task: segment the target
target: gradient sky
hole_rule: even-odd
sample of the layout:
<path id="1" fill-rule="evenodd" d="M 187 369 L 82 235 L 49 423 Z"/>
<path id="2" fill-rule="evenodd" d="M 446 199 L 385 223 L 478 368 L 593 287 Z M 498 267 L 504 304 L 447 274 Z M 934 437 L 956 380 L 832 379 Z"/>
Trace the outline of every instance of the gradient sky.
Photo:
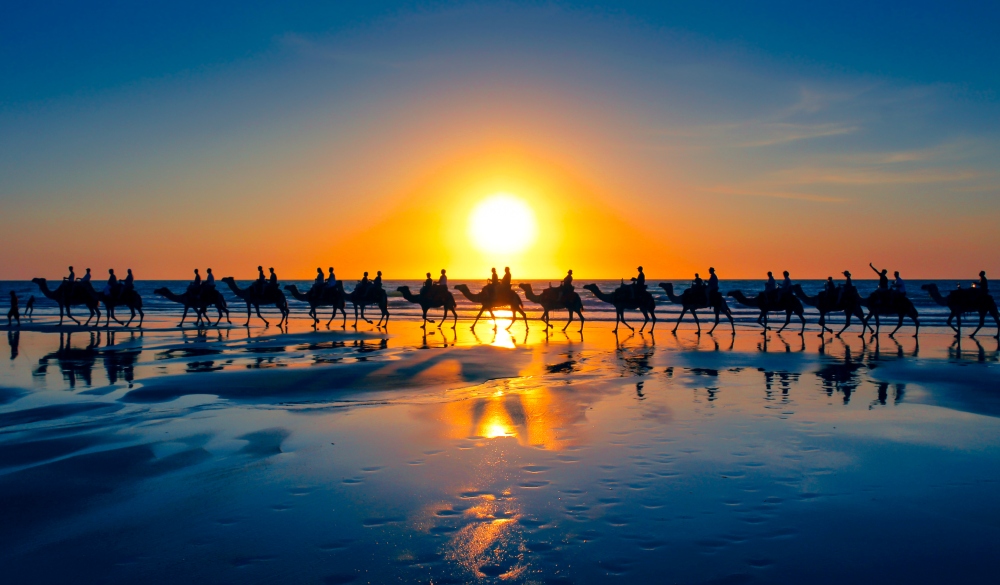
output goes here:
<path id="1" fill-rule="evenodd" d="M 912 278 L 972 278 L 981 269 L 1000 274 L 1000 103 L 1000 5 L 993 3 L 748 2 L 639 3 L 295 2 L 174 3 L 26 3 L 6 8 L 0 33 L 0 278 L 57 277 L 68 264 L 97 270 L 133 268 L 139 278 L 186 278 L 195 266 L 248 278 L 262 262 L 286 278 L 309 278 L 317 266 L 335 265 L 343 279 L 381 268 L 388 278 L 410 278 L 447 266 L 455 277 L 485 277 L 491 264 L 511 264 L 516 277 L 558 278 L 570 266 L 581 279 L 628 277 L 639 262 L 655 277 L 685 278 L 714 264 L 723 278 L 748 278 L 786 269 L 799 278 L 822 278 L 847 268 L 861 276 L 869 260 Z M 465 220 L 476 202 L 495 192 L 513 193 L 532 203 L 541 231 L 535 248 L 517 257 L 487 257 L 469 246 Z"/>

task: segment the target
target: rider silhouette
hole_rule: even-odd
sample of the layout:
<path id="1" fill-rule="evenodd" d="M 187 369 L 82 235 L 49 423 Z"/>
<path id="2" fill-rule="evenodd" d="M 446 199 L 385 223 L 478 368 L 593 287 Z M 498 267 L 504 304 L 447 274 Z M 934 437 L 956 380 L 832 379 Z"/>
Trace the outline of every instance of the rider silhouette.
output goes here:
<path id="1" fill-rule="evenodd" d="M 127 271 L 127 275 L 123 282 L 122 294 L 125 294 L 129 292 L 134 290 L 134 277 L 131 269 L 129 268 Z M 209 268 L 209 274 L 211 271 Z"/>
<path id="2" fill-rule="evenodd" d="M 67 277 L 64 277 L 64 281 L 65 281 L 71 284 L 74 284 L 76 280 L 75 274 L 73 266 L 69 266 L 68 269 L 69 269 L 69 273 Z"/>
<path id="3" fill-rule="evenodd" d="M 768 278 L 765 284 L 765 294 L 772 299 L 777 289 L 777 285 L 775 280 L 771 271 L 768 271 L 767 274 Z"/>
<path id="4" fill-rule="evenodd" d="M 439 278 L 436 284 L 446 290 L 447 288 L 447 278 L 445 269 L 441 269 Z"/>
<path id="5" fill-rule="evenodd" d="M 892 287 L 892 290 L 901 295 L 906 297 L 906 291 L 905 282 L 901 279 L 899 271 L 894 271 L 894 279 Z"/>
<path id="6" fill-rule="evenodd" d="M 488 281 L 489 284 L 493 284 L 494 285 L 499 284 L 500 280 L 496 270 L 495 267 L 491 269 L 491 276 L 489 280 Z"/>
<path id="7" fill-rule="evenodd" d="M 790 278 L 790 273 L 786 270 L 787 271 L 783 271 L 783 281 L 780 289 L 782 296 L 792 295 L 792 290 L 793 284 Z"/>
<path id="8" fill-rule="evenodd" d="M 505 272 L 501 282 L 504 288 L 509 289 L 511 288 L 511 281 L 512 279 L 510 269 L 509 267 L 505 267 Z"/>
<path id="9" fill-rule="evenodd" d="M 277 290 L 279 285 L 277 277 L 273 267 L 269 267 L 269 280 L 268 284 L 269 286 L 269 290 L 272 292 Z"/>
<path id="10" fill-rule="evenodd" d="M 574 289 L 573 284 L 573 270 L 569 269 L 567 274 L 561 282 L 559 289 L 560 293 L 560 298 L 565 302 Z"/>
<path id="11" fill-rule="evenodd" d="M 368 275 L 369 274 L 366 270 L 363 274 L 363 278 L 358 282 L 356 289 L 362 296 L 367 294 L 369 288 L 370 282 Z"/>
<path id="12" fill-rule="evenodd" d="M 325 286 L 327 288 L 332 288 L 336 287 L 336 280 L 333 267 L 328 267 L 328 275 Z"/>
<path id="13" fill-rule="evenodd" d="M 642 266 L 637 267 L 638 275 L 631 278 L 632 284 L 630 288 L 631 297 L 633 301 L 639 298 L 646 289 L 645 281 L 645 277 Z"/>
<path id="14" fill-rule="evenodd" d="M 382 272 L 377 270 L 377 274 L 375 278 L 372 283 L 375 289 L 381 289 L 382 287 Z"/>
<path id="15" fill-rule="evenodd" d="M 836 285 L 834 281 L 832 276 L 828 276 L 828 278 L 824 286 L 824 290 L 829 295 L 833 294 L 836 290 Z"/>
<path id="16" fill-rule="evenodd" d="M 979 275 L 980 277 L 978 288 L 981 293 L 985 294 L 989 294 L 989 284 L 986 275 L 986 271 L 980 271 Z"/>
<path id="17" fill-rule="evenodd" d="M 708 297 L 707 299 L 710 303 L 719 293 L 719 280 L 716 274 L 714 267 L 710 267 L 709 272 L 710 276 L 708 282 L 708 291 L 707 289 Z"/>
<path id="18" fill-rule="evenodd" d="M 200 293 L 201 285 L 201 277 L 197 268 L 194 271 L 195 277 L 193 281 L 189 284 L 188 290 L 195 293 Z"/>
<path id="19" fill-rule="evenodd" d="M 215 278 L 213 272 L 211 268 L 206 268 L 207 275 L 202 288 L 205 290 L 215 290 Z"/>
<path id="20" fill-rule="evenodd" d="M 266 278 L 262 266 L 258 265 L 258 277 L 255 283 L 256 291 L 258 295 L 263 294 L 264 288 L 266 284 Z"/>
<path id="21" fill-rule="evenodd" d="M 321 267 L 317 267 L 317 274 L 314 280 L 314 283 L 312 287 L 313 290 L 318 291 L 323 287 L 325 282 L 325 278 L 323 273 Z"/>
<path id="22" fill-rule="evenodd" d="M 842 273 L 845 277 L 845 283 L 840 290 L 840 294 L 838 296 L 838 303 L 843 302 L 844 296 L 848 294 L 852 294 L 857 293 L 852 281 L 852 276 L 850 272 L 846 270 Z"/>
<path id="23" fill-rule="evenodd" d="M 431 288 L 434 284 L 430 271 L 426 273 L 426 278 L 422 286 L 421 292 L 425 292 L 429 293 L 431 290 Z"/>
<path id="24" fill-rule="evenodd" d="M 116 297 L 116 298 L 120 296 L 118 288 L 119 283 L 113 269 L 108 269 L 109 277 L 107 283 L 106 294 L 109 296 Z"/>
<path id="25" fill-rule="evenodd" d="M 84 276 L 80 279 L 80 283 L 83 284 L 89 284 L 91 280 L 91 270 L 90 268 L 86 268 L 86 272 Z"/>
<path id="26" fill-rule="evenodd" d="M 887 274 L 888 273 L 887 269 L 882 269 L 881 271 L 875 268 L 871 262 L 869 265 L 874 272 L 879 275 L 879 280 L 878 289 L 884 291 L 889 291 L 889 284 Z"/>

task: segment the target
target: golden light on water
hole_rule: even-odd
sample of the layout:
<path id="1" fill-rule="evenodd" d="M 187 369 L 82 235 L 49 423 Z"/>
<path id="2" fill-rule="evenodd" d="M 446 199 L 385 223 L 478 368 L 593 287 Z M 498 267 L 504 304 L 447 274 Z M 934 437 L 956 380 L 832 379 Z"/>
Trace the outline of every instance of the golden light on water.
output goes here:
<path id="1" fill-rule="evenodd" d="M 469 218 L 469 237 L 476 247 L 483 252 L 494 254 L 503 253 L 513 254 L 525 251 L 534 243 L 537 235 L 537 226 L 534 213 L 530 206 L 522 199 L 505 193 L 500 193 L 483 200 L 473 210 Z"/>

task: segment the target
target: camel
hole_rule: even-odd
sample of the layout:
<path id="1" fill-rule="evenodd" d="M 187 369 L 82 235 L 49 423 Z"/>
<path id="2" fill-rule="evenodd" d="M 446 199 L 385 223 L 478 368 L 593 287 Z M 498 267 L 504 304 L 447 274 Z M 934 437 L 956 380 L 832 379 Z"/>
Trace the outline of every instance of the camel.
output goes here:
<path id="1" fill-rule="evenodd" d="M 950 291 L 946 297 L 942 297 L 936 284 L 923 284 L 922 289 L 928 291 L 932 299 L 940 305 L 948 307 L 951 312 L 947 321 L 949 327 L 956 331 L 956 337 L 961 337 L 962 315 L 966 313 L 979 313 L 979 325 L 970 336 L 974 338 L 984 325 L 986 314 L 992 315 L 998 328 L 996 338 L 1000 339 L 1000 315 L 994 298 L 989 294 L 977 289 L 959 289 Z M 957 328 L 952 325 L 952 321 L 957 318 Z"/>
<path id="2" fill-rule="evenodd" d="M 245 289 L 241 289 L 236 283 L 234 277 L 228 276 L 220 279 L 228 285 L 234 294 L 246 302 L 247 310 L 247 321 L 244 326 L 249 326 L 251 317 L 251 306 L 255 309 L 257 316 L 269 327 L 269 322 L 260 314 L 260 305 L 275 305 L 282 315 L 279 321 L 279 327 L 288 320 L 289 312 L 287 301 L 282 291 L 278 288 L 265 285 L 263 290 L 259 294 L 256 285 L 251 285 Z"/>
<path id="3" fill-rule="evenodd" d="M 310 307 L 308 315 L 314 319 L 314 328 L 319 322 L 317 308 L 325 306 L 333 306 L 333 311 L 330 319 L 327 323 L 327 328 L 332 323 L 338 310 L 343 314 L 342 328 L 346 328 L 345 295 L 342 282 L 338 280 L 335 287 L 323 287 L 317 291 L 315 287 L 304 293 L 298 290 L 297 286 L 293 284 L 284 287 L 295 299 L 308 303 Z"/>
<path id="4" fill-rule="evenodd" d="M 141 296 L 133 289 L 127 291 L 122 290 L 120 295 L 98 293 L 98 298 L 105 306 L 105 316 L 106 326 L 110 326 L 110 320 L 113 319 L 118 323 L 128 327 L 135 317 L 137 310 L 140 317 L 140 321 L 137 327 L 141 328 L 144 320 L 143 304 Z M 114 315 L 114 308 L 117 306 L 124 306 L 130 309 L 131 315 L 128 321 L 124 324 Z"/>
<path id="5" fill-rule="evenodd" d="M 833 334 L 833 330 L 826 326 L 826 314 L 844 311 L 845 317 L 845 323 L 841 330 L 834 334 L 838 337 L 850 326 L 852 316 L 857 317 L 864 325 L 866 321 L 861 299 L 855 291 L 851 294 L 841 294 L 841 287 L 832 293 L 824 289 L 814 296 L 806 295 L 799 284 L 795 284 L 792 289 L 793 293 L 805 303 L 817 309 L 820 314 L 819 323 L 822 331 L 817 335 L 822 337 L 827 331 Z"/>
<path id="6" fill-rule="evenodd" d="M 84 326 L 89 325 L 90 321 L 96 316 L 99 325 L 100 316 L 99 300 L 91 285 L 84 283 L 69 283 L 64 281 L 54 290 L 50 290 L 45 278 L 35 278 L 31 281 L 38 286 L 42 294 L 58 304 L 60 313 L 59 325 L 63 325 L 63 313 L 78 325 L 81 323 L 71 314 L 71 307 L 75 305 L 85 305 L 91 313 Z"/>
<path id="7" fill-rule="evenodd" d="M 527 299 L 542 306 L 543 310 L 541 320 L 546 324 L 546 328 L 554 328 L 550 323 L 549 314 L 550 310 L 568 310 L 569 318 L 562 331 L 566 330 L 572 322 L 574 313 L 580 316 L 580 331 L 582 332 L 585 321 L 583 314 L 583 305 L 581 297 L 574 290 L 565 295 L 560 287 L 548 287 L 539 294 L 535 294 L 530 283 L 522 283 L 518 286 L 523 290 Z"/>
<path id="8" fill-rule="evenodd" d="M 418 295 L 413 295 L 408 286 L 401 286 L 396 289 L 407 301 L 420 305 L 424 322 L 420 328 L 426 328 L 426 322 L 434 323 L 434 321 L 427 318 L 427 311 L 431 308 L 443 307 L 444 311 L 442 319 L 437 327 L 441 328 L 446 321 L 449 310 L 453 315 L 453 324 L 452 329 L 456 329 L 457 321 L 456 302 L 452 293 L 443 286 L 432 285 L 429 290 L 424 290 L 428 287 L 423 287 Z"/>
<path id="9" fill-rule="evenodd" d="M 713 326 L 707 333 L 711 335 L 720 322 L 720 313 L 725 313 L 731 325 L 733 334 L 735 334 L 735 326 L 731 311 L 724 297 L 716 291 L 709 299 L 699 294 L 691 288 L 687 289 L 679 296 L 675 295 L 672 283 L 660 283 L 659 286 L 664 290 L 671 302 L 682 305 L 682 311 L 672 332 L 676 332 L 686 312 L 690 311 L 697 326 L 697 333 L 701 333 L 700 323 L 696 313 L 696 309 L 712 308 L 715 314 L 715 322 Z"/>
<path id="10" fill-rule="evenodd" d="M 727 296 L 734 298 L 740 305 L 756 308 L 761 312 L 756 322 L 762 326 L 764 335 L 769 328 L 767 315 L 771 312 L 784 312 L 786 316 L 786 321 L 778 331 L 780 333 L 789 325 L 792 314 L 796 315 L 800 318 L 802 326 L 799 334 L 803 336 L 806 323 L 802 304 L 794 295 L 781 293 L 777 291 L 772 294 L 765 292 L 758 293 L 754 298 L 748 298 L 739 290 L 728 292 Z"/>
<path id="11" fill-rule="evenodd" d="M 221 292 L 215 289 L 203 289 L 198 296 L 188 291 L 181 295 L 177 295 L 165 287 L 154 290 L 154 294 L 161 296 L 168 300 L 184 305 L 184 310 L 181 321 L 177 326 L 182 327 L 189 309 L 195 309 L 197 318 L 196 325 L 201 326 L 203 317 L 206 325 L 211 324 L 210 319 L 207 315 L 207 309 L 210 305 L 214 305 L 218 312 L 216 327 L 225 313 L 226 321 L 231 324 L 227 303 Z"/>
<path id="12" fill-rule="evenodd" d="M 353 327 L 357 328 L 358 317 L 360 308 L 360 317 L 370 324 L 374 323 L 363 315 L 366 305 L 377 305 L 381 311 L 381 315 L 376 327 L 387 326 L 389 318 L 387 294 L 383 288 L 371 285 L 362 293 L 357 287 L 345 296 L 352 304 L 354 309 L 355 319 Z"/>
<path id="13" fill-rule="evenodd" d="M 510 309 L 512 314 L 511 324 L 505 329 L 509 330 L 512 327 L 519 312 L 524 320 L 526 329 L 530 327 L 520 298 L 515 291 L 507 289 L 493 290 L 498 285 L 488 284 L 478 293 L 472 293 L 467 285 L 460 284 L 453 287 L 458 290 L 470 301 L 482 305 L 470 329 L 473 330 L 484 312 L 489 312 L 494 322 L 494 332 L 497 328 L 494 309 L 506 307 Z"/>
<path id="14" fill-rule="evenodd" d="M 652 323 L 650 333 L 654 330 L 656 322 L 655 307 L 655 300 L 647 290 L 638 295 L 633 295 L 629 289 L 632 285 L 622 284 L 610 294 L 602 292 L 596 284 L 587 284 L 583 288 L 593 293 L 598 299 L 615 307 L 616 315 L 616 325 L 613 332 L 617 334 L 619 326 L 619 322 L 626 325 L 630 330 L 634 331 L 633 327 L 626 322 L 624 315 L 626 310 L 637 310 L 641 312 L 644 318 L 644 322 L 639 331 L 642 332 L 651 317 Z"/>
<path id="15" fill-rule="evenodd" d="M 896 328 L 888 335 L 892 338 L 901 327 L 905 316 L 912 319 L 915 325 L 914 337 L 918 337 L 920 324 L 918 313 L 911 300 L 904 295 L 890 291 L 883 291 L 877 290 L 861 303 L 870 310 L 862 323 L 868 328 L 868 321 L 874 316 L 876 324 L 874 335 L 878 335 L 880 328 L 880 316 L 898 316 L 898 322 Z"/>

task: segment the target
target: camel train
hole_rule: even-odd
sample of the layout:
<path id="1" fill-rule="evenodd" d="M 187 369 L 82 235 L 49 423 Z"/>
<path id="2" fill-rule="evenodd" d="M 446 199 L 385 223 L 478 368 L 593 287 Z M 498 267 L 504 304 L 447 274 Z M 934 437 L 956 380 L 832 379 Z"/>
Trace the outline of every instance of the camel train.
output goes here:
<path id="1" fill-rule="evenodd" d="M 815 308 L 819 314 L 820 337 L 829 332 L 840 337 L 852 324 L 852 318 L 860 322 L 862 335 L 869 331 L 878 336 L 883 318 L 896 318 L 896 326 L 889 335 L 894 336 L 909 318 L 919 334 L 919 315 L 898 274 L 891 287 L 885 272 L 872 268 L 880 275 L 878 289 L 863 298 L 852 283 L 849 271 L 845 284 L 836 285 L 831 277 L 819 294 L 809 295 L 785 273 L 785 280 L 779 287 L 770 272 L 765 290 L 748 297 L 739 289 L 722 294 L 713 268 L 706 283 L 697 274 L 691 287 L 676 295 L 673 282 L 658 283 L 668 301 L 682 308 L 671 332 L 675 332 L 689 312 L 700 335 L 702 328 L 697 312 L 704 309 L 714 314 L 714 323 L 707 333 L 713 333 L 724 315 L 735 335 L 735 322 L 727 299 L 760 312 L 756 321 L 764 333 L 771 329 L 770 314 L 785 314 L 779 333 L 789 326 L 794 315 L 800 321 L 799 335 L 805 334 L 804 304 Z M 474 328 L 487 312 L 497 328 L 495 310 L 511 311 L 510 329 L 519 317 L 529 326 L 524 307 L 526 301 L 541 306 L 541 320 L 547 330 L 553 327 L 550 312 L 566 310 L 568 317 L 563 332 L 578 318 L 581 332 L 585 322 L 583 301 L 572 285 L 572 270 L 561 283 L 536 292 L 528 282 L 511 287 L 509 267 L 501 280 L 495 271 L 480 292 L 473 292 L 465 283 L 451 287 L 480 308 L 470 328 Z M 144 316 L 142 299 L 132 285 L 130 270 L 127 280 L 117 281 L 112 270 L 108 285 L 100 293 L 90 284 L 89 275 L 76 281 L 72 272 L 53 290 L 44 278 L 32 279 L 45 297 L 58 303 L 61 326 L 65 317 L 82 326 L 101 325 L 101 304 L 105 309 L 105 328 L 112 320 L 126 327 L 139 315 L 138 327 L 142 327 Z M 308 314 L 316 327 L 320 322 L 318 310 L 327 306 L 333 310 L 327 324 L 328 328 L 340 312 L 344 329 L 347 321 L 346 303 L 352 303 L 355 329 L 361 319 L 380 328 L 389 325 L 388 294 L 382 287 L 381 271 L 373 281 L 367 275 L 349 293 L 330 267 L 328 279 L 319 268 L 316 282 L 308 291 L 300 291 L 295 284 L 282 287 L 294 300 L 308 304 Z M 980 281 L 971 288 L 959 288 L 942 295 L 935 283 L 921 286 L 935 302 L 949 309 L 948 326 L 961 337 L 964 315 L 979 315 L 973 338 L 984 326 L 987 315 L 993 318 L 1000 339 L 1000 313 L 988 287 L 985 272 L 980 272 Z M 644 320 L 638 331 L 653 331 L 656 325 L 656 299 L 647 288 L 641 266 L 638 275 L 607 293 L 594 283 L 582 286 L 597 299 L 615 307 L 615 334 L 621 325 L 635 331 L 625 318 L 628 311 L 640 312 Z M 203 285 L 199 275 L 182 295 L 160 287 L 153 293 L 185 307 L 179 326 L 183 326 L 189 311 L 194 311 L 196 327 L 219 325 L 223 317 L 231 324 L 227 300 L 215 286 L 210 269 Z M 290 312 L 287 299 L 272 269 L 270 281 L 265 280 L 262 267 L 258 267 L 260 276 L 252 285 L 242 289 L 231 276 L 220 279 L 247 307 L 246 327 L 254 314 L 269 326 L 259 308 L 272 305 L 280 311 L 279 326 L 287 323 Z M 429 276 L 415 295 L 407 285 L 395 289 L 407 301 L 421 307 L 423 328 L 436 322 L 427 315 L 432 308 L 444 311 L 436 327 L 444 327 L 450 315 L 453 329 L 457 327 L 457 304 L 444 272 L 436 283 Z M 827 326 L 828 315 L 844 314 L 844 326 L 837 332 Z M 381 313 L 377 324 L 365 316 L 365 308 L 375 305 Z M 127 307 L 132 315 L 125 323 L 116 318 L 115 307 Z M 83 324 L 71 311 L 81 305 L 90 312 Z M 208 312 L 213 306 L 217 314 L 214 324 Z M 516 289 L 522 290 L 527 301 L 522 300 Z"/>

